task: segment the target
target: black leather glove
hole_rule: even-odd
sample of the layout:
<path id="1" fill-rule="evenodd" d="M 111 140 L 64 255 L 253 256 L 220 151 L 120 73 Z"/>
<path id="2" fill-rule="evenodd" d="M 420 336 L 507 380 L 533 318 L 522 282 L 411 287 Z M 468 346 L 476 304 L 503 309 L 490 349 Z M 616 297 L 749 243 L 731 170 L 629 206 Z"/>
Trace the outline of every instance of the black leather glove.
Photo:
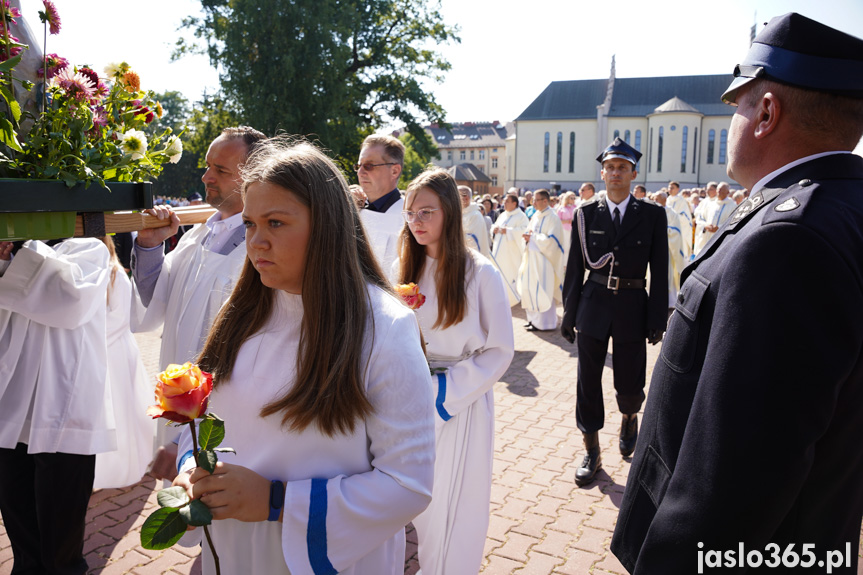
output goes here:
<path id="1" fill-rule="evenodd" d="M 571 344 L 575 342 L 575 333 L 573 328 L 561 324 L 560 332 L 564 339 L 568 341 Z"/>
<path id="2" fill-rule="evenodd" d="M 648 330 L 647 338 L 647 342 L 652 345 L 656 345 L 658 343 L 662 341 L 664 332 L 661 330 L 650 329 L 652 330 Z"/>

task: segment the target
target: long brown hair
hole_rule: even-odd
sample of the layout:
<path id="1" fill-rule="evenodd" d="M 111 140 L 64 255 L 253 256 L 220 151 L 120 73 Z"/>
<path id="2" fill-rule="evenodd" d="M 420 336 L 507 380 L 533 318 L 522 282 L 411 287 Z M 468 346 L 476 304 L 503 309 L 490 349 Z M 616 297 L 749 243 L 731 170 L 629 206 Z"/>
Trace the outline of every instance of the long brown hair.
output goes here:
<path id="1" fill-rule="evenodd" d="M 353 431 L 357 421 L 371 414 L 373 408 L 366 396 L 363 375 L 368 359 L 363 357 L 364 342 L 371 350 L 373 331 L 367 283 L 393 293 L 372 251 L 344 177 L 329 158 L 309 143 L 280 136 L 262 142 L 252 153 L 242 170 L 244 197 L 250 183 L 263 182 L 281 187 L 310 209 L 311 224 L 302 289 L 303 317 L 301 325 L 295 384 L 284 395 L 262 408 L 261 417 L 281 412 L 283 425 L 294 431 L 301 431 L 312 425 L 328 436 Z M 239 347 L 262 328 L 273 312 L 275 291 L 262 283 L 258 272 L 247 258 L 233 292 L 216 319 L 199 358 L 200 367 L 214 374 L 214 385 L 229 377 L 235 364 Z"/>
<path id="2" fill-rule="evenodd" d="M 444 170 L 437 168 L 424 171 L 409 184 L 406 195 L 405 207 L 409 210 L 418 192 L 422 189 L 426 189 L 438 195 L 444 216 L 437 269 L 435 275 L 435 285 L 438 298 L 438 315 L 433 327 L 445 329 L 462 321 L 466 312 L 467 300 L 465 291 L 466 281 L 466 266 L 471 259 L 465 241 L 462 220 L 462 205 L 456 182 L 451 175 Z M 417 243 L 406 223 L 400 236 L 400 260 L 399 283 L 417 282 L 422 274 L 426 259 L 425 247 Z"/>

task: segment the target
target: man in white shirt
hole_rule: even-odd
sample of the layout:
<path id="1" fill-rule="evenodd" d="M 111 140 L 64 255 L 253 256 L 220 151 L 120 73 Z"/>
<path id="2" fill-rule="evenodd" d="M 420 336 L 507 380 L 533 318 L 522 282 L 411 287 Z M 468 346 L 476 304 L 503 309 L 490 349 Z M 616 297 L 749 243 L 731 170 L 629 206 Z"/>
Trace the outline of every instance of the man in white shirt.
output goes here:
<path id="1" fill-rule="evenodd" d="M 488 228 L 484 217 L 480 210 L 479 205 L 471 201 L 472 190 L 468 186 L 459 185 L 458 190 L 460 195 L 462 206 L 463 227 L 467 246 L 479 252 L 485 257 L 490 258 L 489 239 Z"/>
<path id="2" fill-rule="evenodd" d="M 720 182 L 716 187 L 716 196 L 714 201 L 702 203 L 705 207 L 701 210 L 696 234 L 694 253 L 697 255 L 713 236 L 720 227 L 729 219 L 737 204 L 729 197 L 729 184 L 726 182 Z"/>
<path id="3" fill-rule="evenodd" d="M 403 170 L 405 148 L 401 141 L 391 136 L 375 134 L 364 139 L 357 164 L 353 167 L 357 173 L 359 183 L 367 199 L 360 212 L 369 240 L 385 274 L 390 274 L 393 263 L 397 257 L 398 238 L 405 224 L 401 213 L 404 207 L 404 201 L 398 188 L 398 182 Z"/>
<path id="4" fill-rule="evenodd" d="M 521 263 L 525 244 L 522 235 L 529 225 L 529 221 L 518 205 L 518 195 L 511 192 L 506 195 L 504 202 L 505 211 L 498 218 L 492 227 L 493 241 L 492 253 L 494 262 L 497 266 L 509 288 L 509 300 L 511 307 L 520 301 L 517 290 L 518 273 Z"/>
<path id="5" fill-rule="evenodd" d="M 93 237 L 66 240 L 52 248 L 39 241 L 27 241 L 11 261 L 11 243 L 0 241 L 0 510 L 15 560 L 6 566 L 14 573 L 86 574 L 88 566 L 82 554 L 87 509 L 94 482 L 95 454 L 116 450 L 116 433 L 110 393 L 107 387 L 106 300 L 110 277 L 109 252 L 103 243 Z"/>
<path id="6" fill-rule="evenodd" d="M 518 291 L 529 322 L 524 327 L 529 331 L 542 331 L 554 329 L 557 325 L 556 305 L 562 301 L 562 288 L 564 276 L 563 245 L 563 230 L 561 221 L 549 204 L 549 194 L 547 190 L 542 189 L 535 191 L 533 199 L 535 211 L 527 230 L 523 235 L 526 245 L 519 277 Z"/>
<path id="7" fill-rule="evenodd" d="M 168 364 L 194 361 L 201 349 L 213 320 L 230 293 L 246 258 L 239 169 L 257 143 L 267 138 L 263 133 L 248 127 L 226 128 L 211 144 L 206 157 L 207 169 L 201 180 L 205 183 L 207 202 L 218 210 L 205 224 L 196 226 L 182 237 L 175 250 L 165 256 L 161 244 L 176 232 L 179 226 L 179 219 L 168 207 L 159 206 L 150 212 L 161 219 L 171 218 L 170 226 L 139 231 L 132 254 L 132 272 L 140 303 L 132 307 L 132 331 L 150 331 L 163 327 L 159 368 L 165 368 Z M 167 455 L 161 450 L 153 466 L 153 474 L 170 479 L 175 471 L 172 454 L 177 433 L 174 427 L 158 426 L 157 442 L 168 447 Z"/>
<path id="8" fill-rule="evenodd" d="M 684 264 L 690 260 L 692 255 L 693 233 L 694 220 L 689 203 L 685 198 L 680 195 L 680 187 L 679 183 L 675 181 L 671 181 L 668 186 L 668 194 L 666 206 L 675 212 L 675 219 L 667 221 L 669 226 L 678 221 L 681 237 Z"/>

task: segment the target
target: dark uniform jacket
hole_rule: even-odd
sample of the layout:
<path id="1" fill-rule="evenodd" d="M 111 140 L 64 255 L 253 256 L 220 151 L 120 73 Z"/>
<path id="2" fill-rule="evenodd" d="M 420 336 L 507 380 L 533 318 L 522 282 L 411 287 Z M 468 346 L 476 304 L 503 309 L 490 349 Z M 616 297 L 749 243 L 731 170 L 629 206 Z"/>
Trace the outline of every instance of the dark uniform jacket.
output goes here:
<path id="1" fill-rule="evenodd" d="M 683 271 L 678 299 L 652 380 L 641 431 L 610 549 L 633 574 L 696 574 L 700 553 L 723 551 L 721 573 L 742 573 L 740 552 L 759 551 L 770 565 L 783 555 L 791 542 L 804 563 L 816 563 L 800 573 L 824 573 L 828 551 L 842 552 L 842 567 L 831 572 L 856 574 L 863 503 L 863 158 L 845 153 L 811 160 L 780 175 L 742 204 L 693 263 Z M 788 562 L 772 568 L 765 565 L 745 572 L 789 573 Z"/>
<path id="2" fill-rule="evenodd" d="M 564 306 L 563 325 L 598 339 L 605 339 L 609 333 L 617 342 L 633 342 L 646 339 L 648 329 L 664 331 L 667 319 L 668 299 L 668 271 L 667 221 L 664 208 L 651 202 L 630 197 L 619 231 L 616 236 L 605 196 L 583 205 L 575 213 L 572 228 L 572 238 L 563 290 Z M 579 238 L 578 226 L 579 212 L 583 213 L 589 258 L 595 262 L 608 253 L 614 254 L 614 272 L 610 275 L 631 280 L 643 280 L 650 265 L 650 295 L 643 289 L 620 289 L 616 291 L 586 279 L 584 272 L 591 269 L 585 263 Z M 611 262 L 596 272 L 608 277 Z"/>

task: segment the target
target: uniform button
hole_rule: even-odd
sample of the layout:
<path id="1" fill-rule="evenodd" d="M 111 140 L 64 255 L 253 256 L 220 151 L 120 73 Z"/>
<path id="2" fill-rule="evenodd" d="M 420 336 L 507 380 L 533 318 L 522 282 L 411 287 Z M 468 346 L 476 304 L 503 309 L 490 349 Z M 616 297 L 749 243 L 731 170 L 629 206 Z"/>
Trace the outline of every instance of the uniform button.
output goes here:
<path id="1" fill-rule="evenodd" d="M 642 242 L 639 240 L 637 241 L 637 245 L 641 245 Z"/>
<path id="2" fill-rule="evenodd" d="M 682 304 L 683 303 L 684 303 L 685 298 L 683 293 L 679 293 L 677 299 L 678 302 Z"/>
<path id="3" fill-rule="evenodd" d="M 619 266 L 620 264 L 620 262 L 614 262 L 615 267 L 616 266 Z"/>
<path id="4" fill-rule="evenodd" d="M 804 179 L 799 182 L 799 185 L 805 187 L 811 185 L 812 185 L 812 181 L 809 179 Z"/>
<path id="5" fill-rule="evenodd" d="M 619 246 L 615 246 L 613 249 L 615 250 L 613 251 L 619 251 Z"/>

